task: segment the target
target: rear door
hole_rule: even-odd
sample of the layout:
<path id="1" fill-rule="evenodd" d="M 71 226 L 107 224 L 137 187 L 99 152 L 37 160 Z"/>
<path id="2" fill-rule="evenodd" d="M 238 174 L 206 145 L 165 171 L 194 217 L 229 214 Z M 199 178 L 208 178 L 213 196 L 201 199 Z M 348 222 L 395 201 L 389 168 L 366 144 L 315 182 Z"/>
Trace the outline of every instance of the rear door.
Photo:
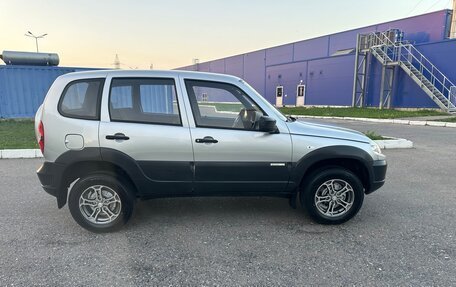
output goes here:
<path id="1" fill-rule="evenodd" d="M 178 81 L 173 77 L 114 77 L 108 77 L 103 98 L 103 107 L 105 108 L 100 125 L 99 138 L 102 152 L 121 152 L 135 161 L 148 181 L 146 185 L 147 189 L 141 192 L 151 195 L 164 194 L 185 194 L 191 192 L 193 177 L 193 153 L 188 123 L 186 119 L 185 110 L 181 106 L 182 99 L 178 92 Z"/>
<path id="2" fill-rule="evenodd" d="M 195 121 L 191 125 L 191 134 L 194 151 L 195 165 L 195 192 L 200 193 L 215 194 L 220 193 L 227 194 L 270 193 L 283 192 L 288 183 L 291 165 L 291 136 L 287 133 L 272 134 L 259 131 L 256 123 L 259 118 L 265 114 L 253 100 L 241 89 L 237 85 L 220 82 L 184 79 L 182 83 L 187 93 L 193 116 L 189 115 L 189 119 Z"/>

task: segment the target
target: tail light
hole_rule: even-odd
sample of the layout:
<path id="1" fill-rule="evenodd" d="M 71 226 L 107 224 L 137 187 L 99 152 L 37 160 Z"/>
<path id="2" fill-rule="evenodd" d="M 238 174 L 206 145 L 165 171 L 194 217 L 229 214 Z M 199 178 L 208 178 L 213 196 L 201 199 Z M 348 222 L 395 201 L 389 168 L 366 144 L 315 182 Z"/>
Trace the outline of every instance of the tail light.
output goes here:
<path id="1" fill-rule="evenodd" d="M 44 151 L 44 147 L 45 143 L 44 138 L 44 126 L 41 120 L 38 127 L 39 139 L 38 137 L 38 142 L 40 149 L 43 154 Z"/>

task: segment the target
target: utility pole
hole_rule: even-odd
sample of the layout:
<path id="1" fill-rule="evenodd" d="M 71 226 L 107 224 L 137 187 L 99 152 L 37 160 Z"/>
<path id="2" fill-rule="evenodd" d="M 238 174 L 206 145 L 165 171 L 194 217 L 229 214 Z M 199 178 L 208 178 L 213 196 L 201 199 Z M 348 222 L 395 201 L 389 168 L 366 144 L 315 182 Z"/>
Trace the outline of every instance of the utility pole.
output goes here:
<path id="1" fill-rule="evenodd" d="M 36 45 L 36 51 L 38 54 L 39 50 L 38 43 L 38 39 L 44 38 L 47 34 L 48 33 L 37 36 L 35 36 L 32 32 L 28 31 L 27 32 L 25 35 L 25 36 L 30 37 L 35 39 Z"/>
<path id="2" fill-rule="evenodd" d="M 451 39 L 456 38 L 456 0 L 453 0 L 453 9 L 452 20 L 451 24 L 450 37 Z"/>

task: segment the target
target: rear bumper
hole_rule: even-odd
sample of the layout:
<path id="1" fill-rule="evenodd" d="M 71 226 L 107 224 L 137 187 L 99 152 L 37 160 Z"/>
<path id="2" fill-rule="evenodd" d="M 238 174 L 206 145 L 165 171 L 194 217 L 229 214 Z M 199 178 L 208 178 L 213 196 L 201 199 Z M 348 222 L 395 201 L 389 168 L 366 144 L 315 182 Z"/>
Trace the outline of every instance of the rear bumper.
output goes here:
<path id="1" fill-rule="evenodd" d="M 65 195 L 66 193 L 61 192 L 61 181 L 63 173 L 64 166 L 56 163 L 48 162 L 44 162 L 37 171 L 37 174 L 40 181 L 43 189 L 49 194 L 57 198 L 58 206 L 60 209 L 64 205 L 66 201 Z"/>
<path id="2" fill-rule="evenodd" d="M 387 164 L 386 160 L 381 160 L 377 161 L 374 161 L 372 166 L 371 173 L 371 180 L 369 189 L 364 193 L 368 194 L 371 193 L 375 191 L 384 185 L 385 181 L 386 174 L 387 168 Z"/>

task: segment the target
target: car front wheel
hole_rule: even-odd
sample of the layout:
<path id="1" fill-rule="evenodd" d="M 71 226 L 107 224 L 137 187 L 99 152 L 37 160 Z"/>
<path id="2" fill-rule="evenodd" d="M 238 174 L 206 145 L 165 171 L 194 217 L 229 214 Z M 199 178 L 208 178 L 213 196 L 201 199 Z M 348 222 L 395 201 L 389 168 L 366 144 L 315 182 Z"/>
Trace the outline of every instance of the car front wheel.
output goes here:
<path id="1" fill-rule="evenodd" d="M 350 171 L 342 168 L 330 168 L 312 174 L 303 184 L 301 191 L 301 203 L 312 218 L 316 221 L 323 224 L 339 224 L 347 221 L 356 215 L 362 205 L 364 197 L 364 191 L 362 183 L 357 176 Z"/>

